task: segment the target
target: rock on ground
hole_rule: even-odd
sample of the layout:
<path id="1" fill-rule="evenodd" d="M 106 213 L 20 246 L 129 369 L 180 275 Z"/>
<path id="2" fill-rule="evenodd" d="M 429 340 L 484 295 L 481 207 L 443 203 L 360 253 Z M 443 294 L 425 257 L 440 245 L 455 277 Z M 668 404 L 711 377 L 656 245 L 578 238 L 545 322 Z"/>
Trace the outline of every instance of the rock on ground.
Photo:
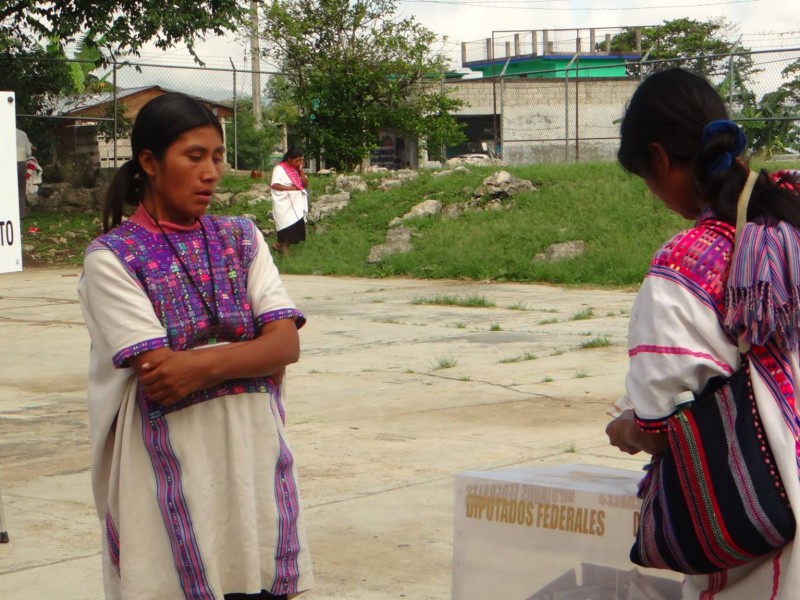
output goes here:
<path id="1" fill-rule="evenodd" d="M 348 206 L 351 198 L 350 193 L 345 190 L 336 194 L 322 195 L 312 205 L 307 216 L 309 222 L 317 222 L 325 218 L 342 210 Z"/>
<path id="2" fill-rule="evenodd" d="M 386 256 L 412 251 L 414 246 L 410 243 L 411 235 L 411 230 L 403 227 L 397 227 L 387 231 L 386 241 L 384 244 L 378 245 L 372 248 L 366 262 L 374 264 L 381 262 Z"/>
<path id="3" fill-rule="evenodd" d="M 411 208 L 410 210 L 401 217 L 397 217 L 390 222 L 390 228 L 398 225 L 403 221 L 419 217 L 431 216 L 440 213 L 442 210 L 442 204 L 440 201 L 433 199 L 428 199 Z"/>
<path id="4" fill-rule="evenodd" d="M 567 242 L 554 244 L 547 247 L 545 252 L 534 255 L 533 260 L 537 262 L 555 262 L 577 258 L 585 253 L 586 245 L 585 241 L 577 240 Z"/>
<path id="5" fill-rule="evenodd" d="M 525 191 L 532 191 L 536 189 L 531 181 L 517 178 L 506 171 L 499 171 L 483 180 L 485 181 L 476 190 L 473 196 L 478 197 L 490 196 L 494 198 L 506 198 Z"/>
<path id="6" fill-rule="evenodd" d="M 366 182 L 362 177 L 355 175 L 350 176 L 346 175 L 339 175 L 335 181 L 335 189 L 341 191 L 345 191 L 349 192 L 354 191 L 360 191 L 365 192 L 369 190 Z"/>

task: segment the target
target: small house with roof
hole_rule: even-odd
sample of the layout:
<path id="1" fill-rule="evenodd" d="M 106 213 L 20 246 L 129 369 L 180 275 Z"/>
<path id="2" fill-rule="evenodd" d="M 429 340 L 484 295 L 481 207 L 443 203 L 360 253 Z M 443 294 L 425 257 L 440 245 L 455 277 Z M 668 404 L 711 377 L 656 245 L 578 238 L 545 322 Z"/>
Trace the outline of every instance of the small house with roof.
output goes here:
<path id="1" fill-rule="evenodd" d="M 115 111 L 118 119 L 118 130 L 128 131 L 139 111 L 147 102 L 156 97 L 176 90 L 170 90 L 157 85 L 117 90 L 115 95 L 112 91 L 81 97 L 72 103 L 72 107 L 62 107 L 58 136 L 57 151 L 60 162 L 69 156 L 82 158 L 101 167 L 112 167 L 120 165 L 132 157 L 130 141 L 127 137 L 119 137 L 115 142 L 112 136 L 105 136 L 103 131 L 114 132 L 113 124 Z M 232 118 L 234 112 L 231 104 L 206 99 L 188 94 L 204 104 L 224 123 L 228 118 Z M 126 125 L 121 125 L 120 120 Z"/>

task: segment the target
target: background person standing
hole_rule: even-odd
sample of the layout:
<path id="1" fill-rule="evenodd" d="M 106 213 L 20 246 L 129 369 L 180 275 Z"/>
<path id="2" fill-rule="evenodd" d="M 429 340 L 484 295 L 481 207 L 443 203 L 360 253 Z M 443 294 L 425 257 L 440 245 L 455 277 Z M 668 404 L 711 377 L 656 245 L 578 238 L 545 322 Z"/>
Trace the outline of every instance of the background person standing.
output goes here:
<path id="1" fill-rule="evenodd" d="M 282 160 L 273 170 L 271 182 L 272 209 L 277 231 L 277 242 L 273 247 L 284 255 L 288 254 L 290 244 L 297 244 L 306 239 L 305 217 L 308 212 L 308 180 L 303 169 L 303 155 L 300 149 L 293 147 L 286 152 Z"/>
<path id="2" fill-rule="evenodd" d="M 18 183 L 19 217 L 23 218 L 27 216 L 26 193 L 26 175 L 28 158 L 32 156 L 32 148 L 29 140 L 25 132 L 17 128 L 16 133 L 17 174 Z"/>

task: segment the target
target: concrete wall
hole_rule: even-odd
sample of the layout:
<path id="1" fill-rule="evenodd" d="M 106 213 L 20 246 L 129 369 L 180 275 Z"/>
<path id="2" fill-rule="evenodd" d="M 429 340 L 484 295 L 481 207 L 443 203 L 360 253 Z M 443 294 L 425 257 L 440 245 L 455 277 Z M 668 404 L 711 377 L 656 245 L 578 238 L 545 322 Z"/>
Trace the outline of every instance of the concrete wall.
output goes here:
<path id="1" fill-rule="evenodd" d="M 464 100 L 468 104 L 456 115 L 491 115 L 496 111 L 499 116 L 503 159 L 510 163 L 573 162 L 577 159 L 581 161 L 614 160 L 619 139 L 619 125 L 614 122 L 623 116 L 625 105 L 638 84 L 638 80 L 624 78 L 569 81 L 517 78 L 494 81 L 485 79 L 465 80 L 446 83 L 454 97 Z"/>

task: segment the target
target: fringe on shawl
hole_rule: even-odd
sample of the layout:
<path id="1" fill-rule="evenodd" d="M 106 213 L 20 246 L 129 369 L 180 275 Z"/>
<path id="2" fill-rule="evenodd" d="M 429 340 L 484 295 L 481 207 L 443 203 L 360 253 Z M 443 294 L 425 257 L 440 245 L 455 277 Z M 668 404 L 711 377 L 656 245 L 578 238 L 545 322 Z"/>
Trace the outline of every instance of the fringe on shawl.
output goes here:
<path id="1" fill-rule="evenodd" d="M 772 219 L 766 219 L 760 222 L 746 224 L 738 241 L 738 249 L 734 254 L 726 289 L 724 326 L 729 335 L 750 345 L 765 345 L 770 339 L 788 350 L 797 350 L 800 339 L 800 232 L 790 224 Z M 771 175 L 773 182 L 778 186 L 792 191 L 800 196 L 800 170 L 780 170 Z"/>
<path id="2" fill-rule="evenodd" d="M 796 350 L 800 341 L 800 231 L 786 222 L 770 220 L 762 223 L 749 223 L 745 226 L 732 262 L 726 289 L 724 327 L 733 338 L 754 345 L 762 346 L 771 340 L 787 350 Z"/>

